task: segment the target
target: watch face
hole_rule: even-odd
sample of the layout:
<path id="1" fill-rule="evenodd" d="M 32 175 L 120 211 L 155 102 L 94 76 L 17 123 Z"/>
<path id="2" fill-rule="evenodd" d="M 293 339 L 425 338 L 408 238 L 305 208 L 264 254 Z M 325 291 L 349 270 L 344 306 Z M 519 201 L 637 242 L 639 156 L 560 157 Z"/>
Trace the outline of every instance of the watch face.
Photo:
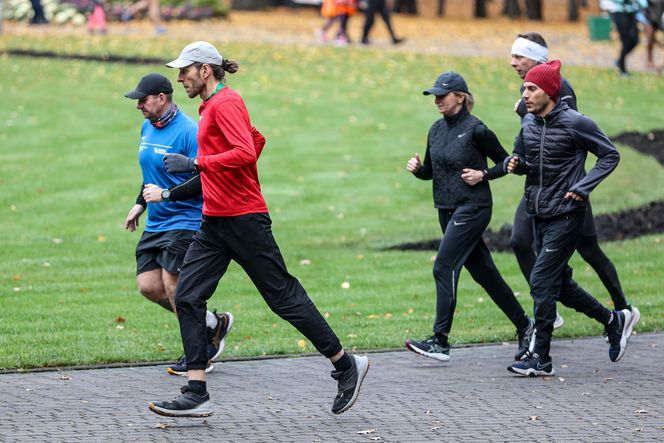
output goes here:
<path id="1" fill-rule="evenodd" d="M 170 194 L 171 194 L 170 190 L 166 189 L 162 191 L 161 195 L 164 200 L 166 200 L 170 198 Z"/>

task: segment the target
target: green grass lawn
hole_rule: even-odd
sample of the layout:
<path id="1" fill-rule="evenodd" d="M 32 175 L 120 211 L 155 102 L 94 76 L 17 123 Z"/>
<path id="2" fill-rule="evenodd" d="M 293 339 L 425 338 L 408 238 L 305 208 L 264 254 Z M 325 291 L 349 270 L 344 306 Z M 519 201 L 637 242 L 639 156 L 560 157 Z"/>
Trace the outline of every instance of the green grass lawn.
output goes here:
<path id="1" fill-rule="evenodd" d="M 259 162 L 263 190 L 274 221 L 275 234 L 291 272 L 299 278 L 348 349 L 399 348 L 406 337 L 423 337 L 432 331 L 435 297 L 431 273 L 433 252 L 386 252 L 382 248 L 399 243 L 428 239 L 440 236 L 429 184 L 413 178 L 405 169 L 406 160 L 415 152 L 424 153 L 428 127 L 439 117 L 431 99 L 420 94 L 445 69 L 463 73 L 476 97 L 476 114 L 494 130 L 509 151 L 520 122 L 511 109 L 518 95 L 518 80 L 507 64 L 481 59 L 460 59 L 365 50 L 225 44 L 221 53 L 241 62 L 240 72 L 229 77 L 229 84 L 243 95 L 255 124 L 269 140 Z M 141 179 L 136 157 L 141 117 L 134 102 L 123 97 L 145 73 L 160 72 L 174 80 L 176 73 L 161 66 L 141 66 L 0 56 L 0 75 L 3 85 L 0 112 L 0 215 L 0 369 L 174 359 L 182 352 L 176 317 L 142 298 L 135 288 L 134 248 L 140 234 L 122 230 L 122 223 L 134 201 Z M 576 88 L 581 110 L 596 120 L 606 134 L 663 128 L 664 83 L 658 77 L 636 74 L 628 79 L 618 78 L 612 71 L 572 67 L 563 72 Z M 209 306 L 232 311 L 237 319 L 223 356 L 230 357 L 315 351 L 292 327 L 271 313 L 240 268 L 232 265 Z M 643 313 L 638 331 L 664 330 L 664 303 L 659 290 L 663 246 L 658 235 L 603 245 L 617 267 L 629 298 Z M 622 163 L 592 196 L 596 214 L 637 206 L 664 198 L 664 170 L 653 159 L 622 146 Z M 514 328 L 466 273 L 462 275 L 452 343 L 514 340 Z M 173 59 L 187 41 L 136 40 L 54 37 L 47 41 L 7 36 L 0 40 L 0 49 L 20 47 L 68 52 L 129 54 Z M 522 190 L 522 179 L 510 176 L 493 183 L 495 207 L 491 226 L 497 228 L 510 221 Z M 527 288 L 512 254 L 494 254 L 498 266 L 529 312 L 533 307 Z M 556 336 L 599 335 L 602 327 L 585 317 L 561 308 L 567 324 Z M 572 261 L 578 281 L 607 305 L 610 299 L 595 274 L 576 256 Z M 189 101 L 178 84 L 174 95 L 179 106 L 191 116 L 197 116 L 198 99 Z"/>

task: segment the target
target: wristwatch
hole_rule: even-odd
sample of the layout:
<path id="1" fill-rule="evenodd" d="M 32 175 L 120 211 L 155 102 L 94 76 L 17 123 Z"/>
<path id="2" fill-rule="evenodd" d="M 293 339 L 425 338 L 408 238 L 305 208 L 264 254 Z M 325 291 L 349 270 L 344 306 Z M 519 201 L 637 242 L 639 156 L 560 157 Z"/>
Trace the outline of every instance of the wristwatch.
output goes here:
<path id="1" fill-rule="evenodd" d="M 162 199 L 166 201 L 169 200 L 169 199 L 171 195 L 171 191 L 168 189 L 163 189 L 161 193 L 161 195 Z"/>

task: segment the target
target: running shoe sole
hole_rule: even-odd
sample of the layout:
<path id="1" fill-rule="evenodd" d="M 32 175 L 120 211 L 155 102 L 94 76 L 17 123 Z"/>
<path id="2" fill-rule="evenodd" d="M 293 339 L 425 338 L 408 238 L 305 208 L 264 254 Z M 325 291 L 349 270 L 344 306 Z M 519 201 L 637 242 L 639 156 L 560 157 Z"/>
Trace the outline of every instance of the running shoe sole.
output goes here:
<path id="1" fill-rule="evenodd" d="M 449 361 L 450 359 L 449 355 L 442 353 L 430 353 L 416 347 L 410 341 L 406 341 L 406 347 L 410 350 L 418 354 L 435 359 L 441 361 Z"/>
<path id="2" fill-rule="evenodd" d="M 631 336 L 634 328 L 639 321 L 640 319 L 640 312 L 637 307 L 632 306 L 631 311 L 632 316 L 627 328 L 627 338 L 628 340 Z"/>
<path id="3" fill-rule="evenodd" d="M 370 362 L 367 357 L 353 356 L 355 358 L 357 367 L 358 379 L 352 396 L 348 404 L 338 411 L 333 413 L 337 415 L 342 413 L 346 411 L 352 407 L 357 399 L 359 395 L 362 383 L 364 379 L 367 374 L 370 367 Z"/>
<path id="4" fill-rule="evenodd" d="M 552 376 L 556 374 L 552 367 L 551 372 L 541 371 L 537 370 L 533 368 L 529 368 L 526 370 L 519 369 L 511 366 L 507 368 L 509 371 L 519 375 L 531 377 L 542 376 Z"/>
<path id="5" fill-rule="evenodd" d="M 211 402 L 207 401 L 194 408 L 180 411 L 176 410 L 165 409 L 155 405 L 152 401 L 149 404 L 149 409 L 153 412 L 157 414 L 162 416 L 173 417 L 193 417 L 191 418 L 208 417 L 214 414 L 210 407 L 210 403 Z"/>
<path id="6" fill-rule="evenodd" d="M 168 367 L 167 370 L 168 374 L 177 376 L 181 376 L 186 377 L 187 375 L 187 370 L 183 371 L 179 371 L 175 370 L 171 367 Z M 210 364 L 209 363 L 205 370 L 205 373 L 208 373 L 214 370 L 214 365 Z"/>

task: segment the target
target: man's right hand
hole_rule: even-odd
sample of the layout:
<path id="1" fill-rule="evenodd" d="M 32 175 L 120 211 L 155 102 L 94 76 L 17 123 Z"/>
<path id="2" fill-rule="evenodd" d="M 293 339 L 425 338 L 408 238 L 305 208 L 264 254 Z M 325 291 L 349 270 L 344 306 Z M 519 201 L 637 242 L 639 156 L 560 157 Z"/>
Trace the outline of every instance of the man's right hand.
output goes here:
<path id="1" fill-rule="evenodd" d="M 142 205 L 136 204 L 129 212 L 125 220 L 124 224 L 124 228 L 132 232 L 135 231 L 139 224 L 139 218 L 141 214 L 146 210 Z"/>
<path id="2" fill-rule="evenodd" d="M 421 161 L 420 160 L 419 154 L 416 153 L 414 157 L 410 158 L 408 162 L 407 163 L 407 170 L 412 173 L 415 173 L 421 169 L 422 165 Z"/>
<path id="3" fill-rule="evenodd" d="M 517 156 L 513 156 L 509 161 L 507 165 L 507 172 L 510 173 L 514 173 L 514 172 L 517 167 L 519 163 L 519 157 Z"/>

